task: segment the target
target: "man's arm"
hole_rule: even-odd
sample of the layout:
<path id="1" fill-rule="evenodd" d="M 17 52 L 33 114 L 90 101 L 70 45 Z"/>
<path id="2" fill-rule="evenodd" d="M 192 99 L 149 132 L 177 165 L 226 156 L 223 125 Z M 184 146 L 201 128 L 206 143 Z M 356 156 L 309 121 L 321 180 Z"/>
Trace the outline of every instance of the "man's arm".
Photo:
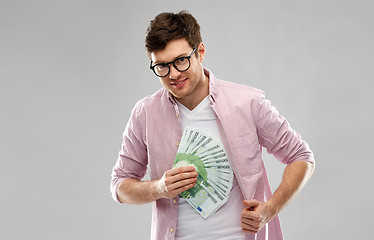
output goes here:
<path id="1" fill-rule="evenodd" d="M 253 233 L 257 233 L 262 227 L 282 210 L 297 194 L 304 186 L 314 171 L 314 163 L 305 161 L 295 161 L 288 165 L 285 169 L 283 174 L 283 178 L 280 185 L 271 198 L 266 202 L 262 202 L 255 200 L 244 200 L 244 204 L 246 207 L 242 212 L 242 221 L 241 226 L 244 232 Z"/>
<path id="2" fill-rule="evenodd" d="M 149 181 L 142 181 L 132 178 L 128 178 L 122 181 L 119 185 L 117 189 L 117 194 L 119 201 L 123 203 L 138 204 L 143 204 L 154 201 L 161 198 L 173 198 L 184 191 L 188 190 L 194 186 L 197 180 L 197 173 L 194 167 L 188 166 L 177 168 L 166 171 L 163 175 L 161 179 L 157 180 Z"/>

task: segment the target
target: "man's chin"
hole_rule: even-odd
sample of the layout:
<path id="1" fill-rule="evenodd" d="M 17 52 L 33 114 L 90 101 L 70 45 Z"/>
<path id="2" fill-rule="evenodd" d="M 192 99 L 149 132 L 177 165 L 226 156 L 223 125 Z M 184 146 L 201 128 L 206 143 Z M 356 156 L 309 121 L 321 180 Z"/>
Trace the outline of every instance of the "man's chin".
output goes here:
<path id="1" fill-rule="evenodd" d="M 185 94 L 181 93 L 182 92 L 173 91 L 169 90 L 169 91 L 174 98 L 178 99 L 178 100 L 183 98 L 184 96 L 185 98 Z"/>

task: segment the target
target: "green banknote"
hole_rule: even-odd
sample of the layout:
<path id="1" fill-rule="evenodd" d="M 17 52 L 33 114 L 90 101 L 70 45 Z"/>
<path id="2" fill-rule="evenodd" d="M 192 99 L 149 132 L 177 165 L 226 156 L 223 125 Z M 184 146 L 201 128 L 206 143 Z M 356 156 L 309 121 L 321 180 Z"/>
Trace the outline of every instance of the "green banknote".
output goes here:
<path id="1" fill-rule="evenodd" d="M 203 130 L 190 127 L 186 127 L 184 130 L 175 160 L 173 168 L 184 166 L 194 166 L 198 174 L 196 186 L 180 194 L 202 217 L 206 218 L 215 212 L 227 201 L 233 182 L 233 172 L 221 140 L 217 137 Z"/>

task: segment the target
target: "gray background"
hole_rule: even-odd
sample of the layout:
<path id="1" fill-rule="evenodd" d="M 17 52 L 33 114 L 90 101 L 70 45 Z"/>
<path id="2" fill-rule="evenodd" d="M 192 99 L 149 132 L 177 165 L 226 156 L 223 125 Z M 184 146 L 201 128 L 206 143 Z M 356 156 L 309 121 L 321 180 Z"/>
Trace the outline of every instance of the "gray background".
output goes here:
<path id="1" fill-rule="evenodd" d="M 120 147 L 122 132 L 135 102 L 144 96 L 152 93 L 162 86 L 148 68 L 149 62 L 144 52 L 144 34 L 149 21 L 160 11 L 189 10 L 199 21 L 207 51 L 205 67 L 213 71 L 218 78 L 254 86 L 264 90 L 271 101 L 311 146 L 318 162 L 315 174 L 304 190 L 281 214 L 285 239 L 370 239 L 374 233 L 372 218 L 373 210 L 372 175 L 373 160 L 371 155 L 374 115 L 373 108 L 374 18 L 372 12 L 374 5 L 370 0 L 244 1 L 88 1 L 79 0 L 59 1 L 36 1 L 0 0 L 0 158 L 1 162 L 0 175 L 1 200 L 0 209 L 0 239 L 148 239 L 150 232 L 150 204 L 139 206 L 115 204 L 109 196 L 110 173 Z M 277 187 L 282 175 L 283 166 L 265 153 L 264 155 L 273 189 Z"/>

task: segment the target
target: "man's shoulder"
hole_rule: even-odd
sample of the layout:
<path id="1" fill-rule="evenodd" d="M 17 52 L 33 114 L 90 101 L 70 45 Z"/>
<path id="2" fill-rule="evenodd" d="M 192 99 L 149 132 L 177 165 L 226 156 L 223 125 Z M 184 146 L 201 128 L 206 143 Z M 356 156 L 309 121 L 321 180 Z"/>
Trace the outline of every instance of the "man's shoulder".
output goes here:
<path id="1" fill-rule="evenodd" d="M 261 90 L 252 86 L 247 85 L 234 82 L 217 79 L 216 80 L 217 84 L 218 94 L 222 93 L 226 95 L 226 94 L 239 97 L 239 98 L 244 97 L 248 98 L 249 97 L 261 97 L 264 95 L 264 91 Z"/>
<path id="2" fill-rule="evenodd" d="M 160 88 L 159 90 L 150 95 L 148 95 L 139 100 L 138 102 L 141 102 L 146 104 L 150 104 L 156 101 L 160 101 L 168 97 L 167 92 L 164 88 Z"/>
<path id="3" fill-rule="evenodd" d="M 148 95 L 139 100 L 135 105 L 134 110 L 138 110 L 137 111 L 146 109 L 148 108 L 153 109 L 158 107 L 161 105 L 169 98 L 168 93 L 164 88 L 162 88 L 150 95 Z"/>

